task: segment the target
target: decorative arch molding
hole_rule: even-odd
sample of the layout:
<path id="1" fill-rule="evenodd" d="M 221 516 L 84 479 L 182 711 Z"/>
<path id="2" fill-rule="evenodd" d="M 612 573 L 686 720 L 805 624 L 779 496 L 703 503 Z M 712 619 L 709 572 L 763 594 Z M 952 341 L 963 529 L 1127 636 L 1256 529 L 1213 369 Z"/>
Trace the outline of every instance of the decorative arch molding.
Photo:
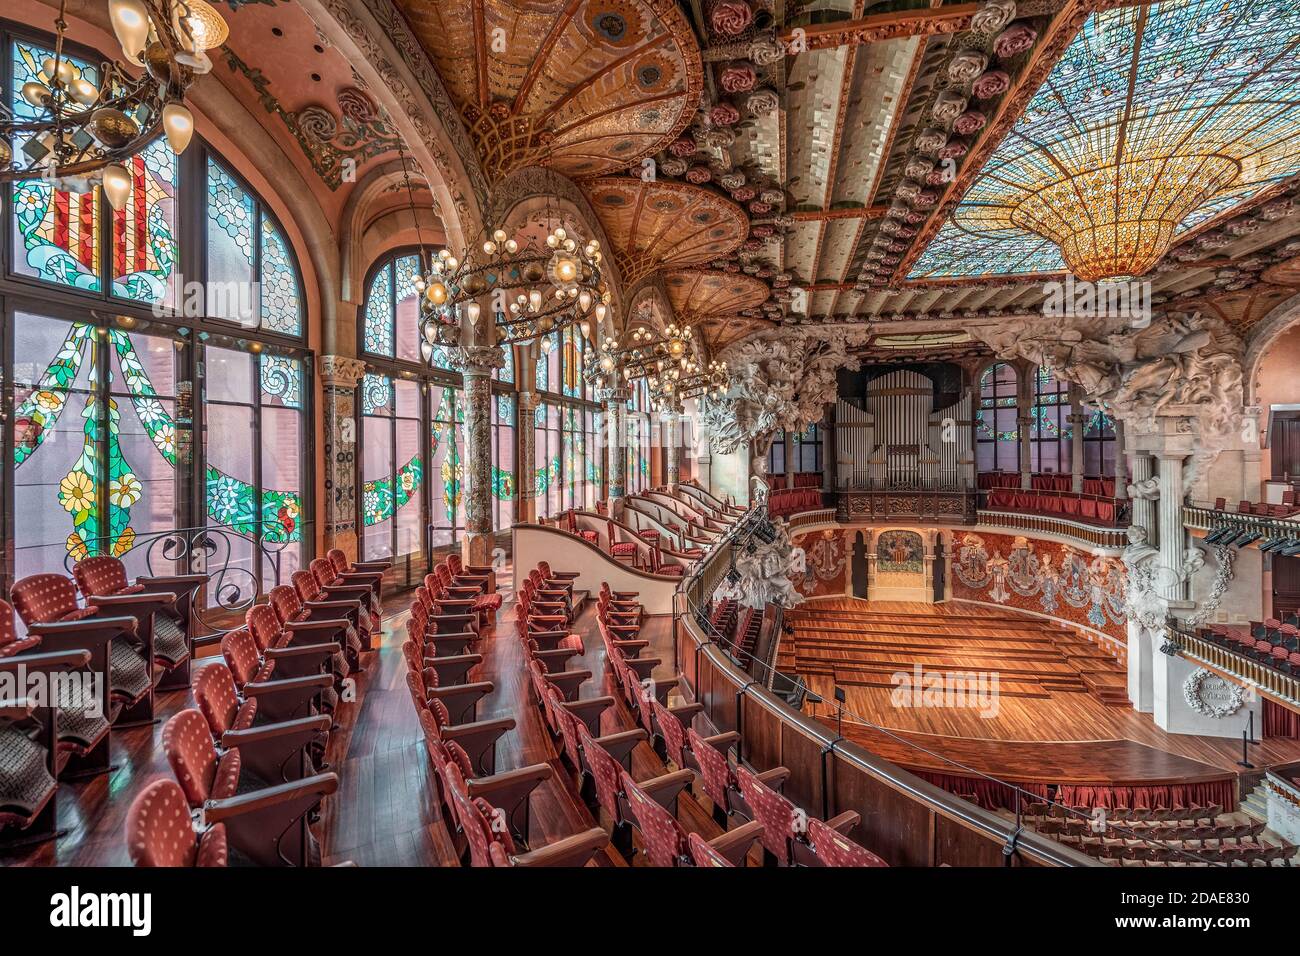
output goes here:
<path id="1" fill-rule="evenodd" d="M 395 208 L 376 214 L 375 208 L 393 186 L 404 182 L 403 162 L 399 159 L 393 159 L 367 172 L 350 193 L 343 209 L 339 226 L 341 299 L 359 306 L 364 296 L 364 278 L 371 264 L 389 249 L 415 241 L 415 225 L 408 208 Z M 432 247 L 442 244 L 446 239 L 441 208 L 435 196 L 431 210 L 418 208 L 419 223 L 426 245 Z M 405 170 L 410 171 L 413 189 L 425 184 L 423 177 L 412 171 L 409 159 Z M 368 239 L 380 229 L 388 234 L 377 243 Z M 410 236 L 396 237 L 399 232 Z"/>
<path id="2" fill-rule="evenodd" d="M 621 331 L 626 331 L 635 324 L 646 324 L 660 332 L 671 322 L 675 321 L 676 317 L 661 274 L 657 272 L 639 279 L 626 294 L 625 299 L 627 307 L 625 312 L 620 314 L 621 324 Z"/>
<path id="3" fill-rule="evenodd" d="M 1272 346 L 1287 330 L 1300 322 L 1300 292 L 1272 309 L 1250 334 L 1243 360 L 1244 373 L 1245 405 L 1249 407 L 1257 404 L 1257 377 L 1265 357 Z"/>
<path id="4" fill-rule="evenodd" d="M 613 296 L 610 315 L 621 315 L 624 298 L 621 277 L 615 264 L 610 242 L 586 196 L 572 180 L 549 168 L 533 166 L 514 171 L 502 179 L 493 190 L 485 224 L 495 225 L 512 221 L 547 207 L 558 208 L 572 217 L 588 237 L 598 239 L 604 252 L 603 265 Z"/>
<path id="5" fill-rule="evenodd" d="M 394 5 L 388 0 L 302 0 L 302 5 L 331 43 L 346 55 L 382 109 L 386 110 L 429 184 L 440 210 L 450 242 L 461 247 L 478 233 L 488 201 L 487 181 L 467 132 L 429 58 Z"/>

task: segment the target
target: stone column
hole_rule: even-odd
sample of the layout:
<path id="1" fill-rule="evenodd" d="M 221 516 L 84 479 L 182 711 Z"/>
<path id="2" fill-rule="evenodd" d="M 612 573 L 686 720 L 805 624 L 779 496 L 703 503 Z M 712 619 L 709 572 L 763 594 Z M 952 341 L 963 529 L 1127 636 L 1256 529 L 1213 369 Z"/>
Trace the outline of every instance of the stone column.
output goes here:
<path id="1" fill-rule="evenodd" d="M 1032 486 L 1031 430 L 1033 418 L 1030 412 L 1032 399 L 1026 395 L 1023 383 L 1017 393 L 1017 421 L 1018 447 L 1022 490 L 1030 490 Z"/>
<path id="2" fill-rule="evenodd" d="M 1115 474 L 1114 478 L 1115 498 L 1123 500 L 1128 499 L 1128 474 L 1127 451 L 1125 445 L 1125 424 L 1118 417 L 1113 418 L 1115 438 Z"/>
<path id="3" fill-rule="evenodd" d="M 1147 541 L 1153 544 L 1157 538 L 1155 503 L 1154 499 L 1137 494 L 1133 498 L 1131 523 L 1145 528 L 1148 534 Z M 1154 476 L 1154 459 L 1148 452 L 1138 452 L 1133 458 L 1133 467 L 1132 484 L 1139 489 Z"/>
<path id="4" fill-rule="evenodd" d="M 324 446 L 323 459 L 325 469 L 324 540 L 326 549 L 338 547 L 353 561 L 359 557 L 357 533 L 357 447 L 358 423 L 356 415 L 356 389 L 364 374 L 366 364 L 358 359 L 336 355 L 323 355 L 319 364 L 322 385 Z"/>
<path id="5" fill-rule="evenodd" d="M 1084 487 L 1084 434 L 1090 415 L 1077 411 L 1067 417 L 1071 425 L 1071 458 L 1072 492 L 1081 493 Z"/>
<path id="6" fill-rule="evenodd" d="M 615 503 L 626 494 L 626 403 L 631 393 L 624 386 L 604 390 L 607 436 L 607 465 L 606 469 L 610 515 L 613 516 Z"/>
<path id="7" fill-rule="evenodd" d="M 675 489 L 680 480 L 680 431 L 681 413 L 673 409 L 668 414 L 665 425 L 668 437 L 666 452 L 666 483 L 670 489 Z"/>
<path id="8" fill-rule="evenodd" d="M 794 460 L 795 441 L 793 433 L 788 429 L 783 431 L 784 452 L 783 450 L 785 488 L 794 488 L 794 478 L 796 471 Z"/>
<path id="9" fill-rule="evenodd" d="M 516 394 L 518 447 L 517 479 L 518 495 L 515 512 L 516 522 L 535 522 L 536 516 L 536 449 L 535 411 L 541 398 L 536 392 L 522 391 Z"/>
<path id="10" fill-rule="evenodd" d="M 462 372 L 465 397 L 466 453 L 465 533 L 462 542 L 462 558 L 468 564 L 483 566 L 490 564 L 493 547 L 493 531 L 491 497 L 491 372 L 504 366 L 504 354 L 499 346 L 469 345 L 461 347 L 455 356 L 455 365 Z"/>
<path id="11" fill-rule="evenodd" d="M 1160 570 L 1157 583 L 1162 586 L 1163 596 L 1170 601 L 1180 601 L 1184 599 L 1186 588 L 1183 579 L 1185 564 L 1186 541 L 1182 517 L 1183 497 L 1183 454 L 1162 454 L 1159 458 L 1159 484 L 1160 490 L 1158 523 L 1159 529 Z"/>

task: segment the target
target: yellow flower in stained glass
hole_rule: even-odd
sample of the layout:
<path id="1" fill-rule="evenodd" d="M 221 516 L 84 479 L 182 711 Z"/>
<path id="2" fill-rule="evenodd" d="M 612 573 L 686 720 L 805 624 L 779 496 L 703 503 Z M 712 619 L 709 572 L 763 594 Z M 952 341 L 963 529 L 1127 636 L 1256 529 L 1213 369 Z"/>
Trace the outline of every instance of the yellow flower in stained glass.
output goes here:
<path id="1" fill-rule="evenodd" d="M 36 394 L 36 403 L 42 408 L 48 410 L 56 410 L 61 406 L 64 400 L 65 396 L 59 393 L 47 390 L 42 390 Z"/>
<path id="2" fill-rule="evenodd" d="M 110 501 L 119 508 L 128 508 L 141 498 L 142 486 L 133 474 L 127 473 L 110 483 L 109 492 Z"/>
<path id="3" fill-rule="evenodd" d="M 65 510 L 71 513 L 88 510 L 94 506 L 94 483 L 89 475 L 81 471 L 72 471 L 60 481 L 59 499 Z"/>
<path id="4" fill-rule="evenodd" d="M 118 537 L 113 549 L 115 556 L 119 557 L 129 551 L 133 546 L 136 535 L 132 527 L 127 526 Z"/>
<path id="5" fill-rule="evenodd" d="M 69 554 L 75 561 L 79 561 L 86 557 L 88 552 L 84 541 L 79 533 L 73 531 L 66 540 L 66 547 Z"/>

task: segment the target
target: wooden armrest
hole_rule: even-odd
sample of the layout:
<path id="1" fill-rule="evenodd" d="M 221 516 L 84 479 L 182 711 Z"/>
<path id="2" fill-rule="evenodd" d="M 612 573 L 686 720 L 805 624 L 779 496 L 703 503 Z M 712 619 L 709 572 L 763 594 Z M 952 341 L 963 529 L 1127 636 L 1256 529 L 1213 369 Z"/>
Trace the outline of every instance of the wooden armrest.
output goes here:
<path id="1" fill-rule="evenodd" d="M 98 608 L 121 609 L 141 612 L 174 604 L 179 596 L 173 592 L 151 592 L 147 591 L 130 594 L 108 595 L 98 595 L 87 597 L 87 605 Z"/>
<path id="2" fill-rule="evenodd" d="M 763 825 L 756 821 L 750 821 L 709 841 L 709 845 L 735 866 L 742 866 L 751 846 L 763 835 Z"/>
<path id="3" fill-rule="evenodd" d="M 785 783 L 792 773 L 787 767 L 779 766 L 755 775 L 758 780 L 777 792 L 781 791 Z M 736 734 L 737 738 L 740 736 Z"/>
<path id="4" fill-rule="evenodd" d="M 222 735 L 221 746 L 227 750 L 256 744 L 268 740 L 307 733 L 316 734 L 328 733 L 332 725 L 332 719 L 324 715 L 301 718 L 252 727 L 248 729 L 227 731 Z"/>
<path id="5" fill-rule="evenodd" d="M 678 794 L 695 779 L 693 772 L 688 770 L 681 770 L 661 775 L 650 780 L 638 783 L 638 786 L 660 805 L 668 809 Z"/>
<path id="6" fill-rule="evenodd" d="M 583 866 L 600 850 L 608 844 L 609 834 L 603 829 L 596 827 L 554 842 L 544 847 L 510 858 L 513 865 L 523 867 L 572 867 Z"/>
<path id="7" fill-rule="evenodd" d="M 637 729 L 611 734 L 596 738 L 596 742 L 604 748 L 610 756 L 620 763 L 630 772 L 631 768 L 630 754 L 639 743 L 648 739 L 648 735 L 644 729 Z"/>
<path id="8" fill-rule="evenodd" d="M 317 799 L 337 792 L 339 777 L 333 773 L 326 773 L 261 789 L 221 800 L 209 800 L 204 805 L 204 819 L 207 824 L 212 825 L 246 814 L 306 798 Z"/>
<path id="9" fill-rule="evenodd" d="M 545 676 L 548 681 L 555 685 L 565 699 L 570 701 L 576 698 L 581 685 L 592 677 L 591 670 L 579 670 L 548 673 Z"/>
<path id="10" fill-rule="evenodd" d="M 592 698 L 566 701 L 563 705 L 566 710 L 574 715 L 585 724 L 594 736 L 599 736 L 599 716 L 614 703 L 614 699 L 611 695 Z"/>
<path id="11" fill-rule="evenodd" d="M 842 813 L 829 820 L 825 821 L 827 826 L 839 833 L 846 836 L 853 829 L 857 826 L 861 818 L 858 812 L 849 810 Z"/>

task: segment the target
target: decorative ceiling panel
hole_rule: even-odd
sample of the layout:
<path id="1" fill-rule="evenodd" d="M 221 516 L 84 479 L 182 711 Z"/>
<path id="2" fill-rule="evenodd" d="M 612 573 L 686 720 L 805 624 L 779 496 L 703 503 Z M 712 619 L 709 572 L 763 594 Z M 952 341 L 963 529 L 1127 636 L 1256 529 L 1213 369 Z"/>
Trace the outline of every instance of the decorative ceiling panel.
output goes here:
<path id="1" fill-rule="evenodd" d="M 921 41 L 915 37 L 858 48 L 855 59 L 853 79 L 846 110 L 835 180 L 830 196 L 830 204 L 852 203 L 864 206 L 870 202 L 883 156 L 896 115 L 905 102 L 912 61 Z"/>
<path id="2" fill-rule="evenodd" d="M 699 51 L 688 21 L 670 0 L 405 0 L 396 0 L 436 67 L 471 130 L 489 174 L 498 177 L 525 165 L 545 164 L 571 176 L 594 176 L 627 167 L 666 145 L 693 117 L 704 82 Z"/>
<path id="3" fill-rule="evenodd" d="M 746 239 L 749 229 L 748 218 L 739 206 L 715 192 L 686 184 L 668 181 L 644 182 L 638 176 L 602 177 L 586 184 L 587 195 L 620 261 L 623 283 L 628 286 L 658 268 L 692 265 L 729 255 Z"/>
<path id="4" fill-rule="evenodd" d="M 731 315 L 758 308 L 769 297 L 770 291 L 766 283 L 754 278 L 741 274 L 709 270 L 678 270 L 666 273 L 665 284 L 674 311 L 679 318 L 688 321 L 714 315 Z"/>
<path id="5" fill-rule="evenodd" d="M 1300 47 L 1300 6 L 1290 0 L 1166 0 L 1161 4 L 1118 7 L 1091 16 L 944 225 L 911 271 L 910 277 L 1001 275 L 1065 270 L 1058 241 L 1082 263 L 1091 263 L 1114 242 L 1109 223 L 1117 221 L 1122 242 L 1126 230 L 1136 230 L 1136 245 L 1158 257 L 1169 241 L 1227 212 L 1268 186 L 1300 173 L 1300 84 L 1296 80 L 1296 55 Z M 1117 191 L 1129 204 L 1110 209 Z"/>

